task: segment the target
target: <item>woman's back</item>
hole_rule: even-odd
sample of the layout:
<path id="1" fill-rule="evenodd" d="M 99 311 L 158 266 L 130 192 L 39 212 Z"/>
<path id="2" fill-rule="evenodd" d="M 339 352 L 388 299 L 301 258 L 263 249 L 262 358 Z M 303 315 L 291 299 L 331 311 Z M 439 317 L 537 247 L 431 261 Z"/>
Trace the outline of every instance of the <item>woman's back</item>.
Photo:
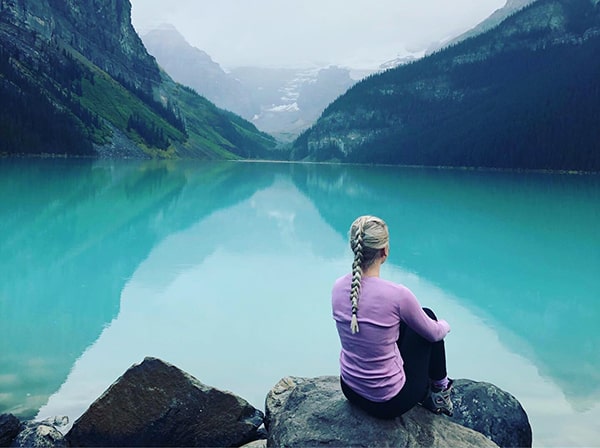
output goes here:
<path id="1" fill-rule="evenodd" d="M 351 274 L 336 280 L 332 293 L 332 308 L 342 346 L 340 361 L 342 377 L 351 385 L 375 401 L 382 401 L 396 394 L 404 383 L 401 357 L 396 343 L 399 333 L 400 317 L 398 313 L 398 303 L 388 297 L 398 296 L 389 292 L 390 285 L 377 277 L 362 278 L 360 310 L 360 331 L 353 335 L 350 327 L 351 315 L 351 306 L 348 299 L 351 286 Z"/>

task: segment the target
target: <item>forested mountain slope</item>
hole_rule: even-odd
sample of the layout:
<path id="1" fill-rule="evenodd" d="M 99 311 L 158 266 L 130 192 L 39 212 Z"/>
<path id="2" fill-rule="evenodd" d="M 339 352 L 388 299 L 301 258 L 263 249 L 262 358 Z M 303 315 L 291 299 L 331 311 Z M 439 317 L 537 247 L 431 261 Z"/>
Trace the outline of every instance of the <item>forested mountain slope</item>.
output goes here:
<path id="1" fill-rule="evenodd" d="M 445 166 L 491 167 L 517 169 L 600 170 L 600 12 L 599 0 L 538 0 L 506 19 L 496 28 L 412 63 L 371 77 L 356 85 L 326 109 L 317 123 L 294 142 L 292 158 L 298 160 L 335 160 L 355 162 Z"/>
<path id="2" fill-rule="evenodd" d="M 191 89 L 176 83 L 160 69 L 153 57 L 149 55 L 131 24 L 131 5 L 129 0 L 93 0 L 82 2 L 67 0 L 0 0 L 0 154 L 23 153 L 38 154 L 42 153 L 112 157 L 188 157 L 217 158 L 265 157 L 276 144 L 272 137 L 257 130 L 252 124 L 229 112 L 221 110 Z"/>

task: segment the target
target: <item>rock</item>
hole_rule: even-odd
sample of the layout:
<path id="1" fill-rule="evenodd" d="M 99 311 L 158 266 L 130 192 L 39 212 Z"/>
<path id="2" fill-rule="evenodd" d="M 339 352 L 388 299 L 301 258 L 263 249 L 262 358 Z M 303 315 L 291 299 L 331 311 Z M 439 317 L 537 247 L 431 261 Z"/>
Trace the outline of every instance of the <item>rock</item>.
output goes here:
<path id="1" fill-rule="evenodd" d="M 532 431 L 527 414 L 516 398 L 510 394 L 489 383 L 460 379 L 455 381 L 453 394 L 454 414 L 451 418 L 452 421 L 484 434 L 498 445 L 502 447 L 532 447 Z"/>
<path id="2" fill-rule="evenodd" d="M 25 448 L 61 448 L 67 446 L 64 436 L 55 426 L 48 422 L 30 422 L 25 427 L 18 435 L 10 446 L 12 447 Z"/>
<path id="3" fill-rule="evenodd" d="M 454 398 L 465 389 L 467 395 L 459 399 L 460 414 L 452 420 L 444 416 L 438 416 L 418 406 L 397 419 L 391 420 L 381 420 L 371 417 L 347 401 L 341 391 L 338 377 L 328 376 L 315 378 L 286 377 L 277 383 L 267 395 L 265 424 L 269 432 L 268 446 L 314 446 L 319 445 L 342 446 L 447 446 L 476 447 L 497 446 L 491 439 L 497 436 L 495 427 L 487 424 L 480 425 L 474 419 L 478 414 L 474 409 L 467 413 L 467 404 L 477 397 L 476 408 L 485 402 L 485 409 L 493 415 L 499 405 L 495 401 L 497 397 L 506 398 L 500 393 L 486 398 L 485 391 L 494 391 L 488 384 L 479 389 L 476 383 L 466 380 L 459 381 L 460 387 Z M 463 421 L 486 431 L 482 433 L 457 423 Z M 493 421 L 502 428 L 501 413 L 497 413 L 498 418 L 488 417 L 488 421 Z M 501 409 L 508 412 L 509 406 L 505 408 L 502 403 Z M 526 418 L 524 426 L 530 429 Z M 503 434 L 504 429 L 500 428 L 499 435 Z"/>
<path id="4" fill-rule="evenodd" d="M 146 358 L 143 362 L 130 368 L 98 398 L 82 416 L 76 421 L 66 437 L 71 446 L 227 446 L 239 446 L 257 439 L 257 431 L 263 421 L 263 413 L 241 398 L 229 393 L 205 385 L 193 377 L 174 366 L 155 358 Z"/>
<path id="5" fill-rule="evenodd" d="M 267 448 L 267 440 L 265 439 L 259 439 L 244 445 L 240 448 Z"/>
<path id="6" fill-rule="evenodd" d="M 23 425 L 18 418 L 11 414 L 0 414 L 0 447 L 8 447 L 21 431 L 23 429 Z"/>

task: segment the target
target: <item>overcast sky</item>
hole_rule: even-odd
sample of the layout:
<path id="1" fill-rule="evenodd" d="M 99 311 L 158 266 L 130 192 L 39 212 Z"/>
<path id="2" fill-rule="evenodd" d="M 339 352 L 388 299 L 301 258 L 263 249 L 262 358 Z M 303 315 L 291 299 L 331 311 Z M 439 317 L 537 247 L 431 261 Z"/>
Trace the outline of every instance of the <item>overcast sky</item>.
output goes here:
<path id="1" fill-rule="evenodd" d="M 433 43 L 458 35 L 476 25 L 505 4 L 507 0 L 167 0 L 131 0 L 133 25 L 141 35 L 163 24 L 172 24 L 190 44 L 208 53 L 214 61 L 226 68 L 245 65 L 264 66 L 298 66 L 335 64 L 355 68 L 372 68 L 400 56 L 425 50 Z"/>

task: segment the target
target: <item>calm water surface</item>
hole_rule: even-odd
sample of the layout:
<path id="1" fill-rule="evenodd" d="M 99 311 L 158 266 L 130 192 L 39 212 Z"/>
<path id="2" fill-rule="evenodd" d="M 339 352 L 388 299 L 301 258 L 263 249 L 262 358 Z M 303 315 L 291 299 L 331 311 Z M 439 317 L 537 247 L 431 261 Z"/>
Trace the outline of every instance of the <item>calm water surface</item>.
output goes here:
<path id="1" fill-rule="evenodd" d="M 0 159 L 0 411 L 28 417 L 68 415 L 73 422 L 125 369 L 149 356 L 159 357 L 183 369 L 207 384 L 236 393 L 263 410 L 265 393 L 283 376 L 337 375 L 339 344 L 330 310 L 330 291 L 333 280 L 350 270 L 351 256 L 345 234 L 354 217 L 366 213 L 382 216 L 391 228 L 391 253 L 381 275 L 410 286 L 422 302 L 450 322 L 453 329 L 447 340 L 450 376 L 491 382 L 517 396 L 531 418 L 535 446 L 595 446 L 600 439 L 600 232 L 600 176 L 462 171 L 374 167 L 252 163 L 110 162 Z"/>

